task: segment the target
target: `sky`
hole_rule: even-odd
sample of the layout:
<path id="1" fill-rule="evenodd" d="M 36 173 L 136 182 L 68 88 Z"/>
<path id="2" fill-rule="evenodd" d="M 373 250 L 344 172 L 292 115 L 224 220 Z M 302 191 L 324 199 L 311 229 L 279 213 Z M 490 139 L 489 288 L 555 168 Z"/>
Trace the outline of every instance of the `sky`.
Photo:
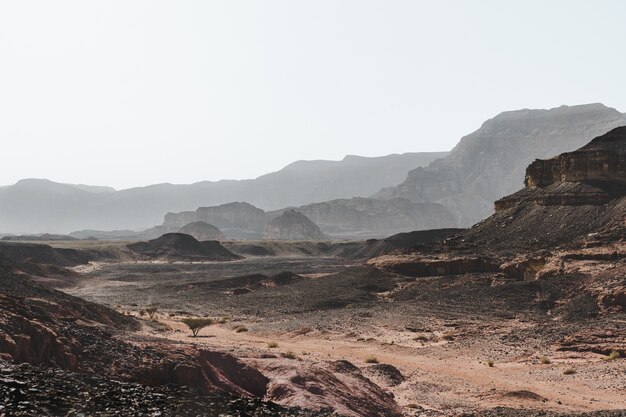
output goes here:
<path id="1" fill-rule="evenodd" d="M 626 113 L 626 1 L 524 0 L 426 1 L 378 0 L 226 0 L 222 1 L 94 0 L 0 1 L 0 184 L 12 184 L 22 178 L 45 178 L 61 182 L 112 186 L 118 189 L 164 182 L 185 183 L 207 180 L 252 178 L 279 169 L 296 160 L 341 159 L 348 154 L 378 156 L 394 153 L 449 150 L 464 136 L 501 111 L 600 102 Z"/>

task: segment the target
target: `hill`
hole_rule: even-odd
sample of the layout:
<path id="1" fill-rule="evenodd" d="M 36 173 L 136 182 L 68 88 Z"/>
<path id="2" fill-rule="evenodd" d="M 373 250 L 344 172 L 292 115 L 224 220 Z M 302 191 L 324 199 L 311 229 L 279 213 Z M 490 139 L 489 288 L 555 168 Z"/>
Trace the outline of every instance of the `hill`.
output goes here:
<path id="1" fill-rule="evenodd" d="M 179 233 L 169 233 L 155 239 L 145 242 L 139 242 L 128 244 L 127 248 L 136 253 L 144 256 L 150 259 L 166 260 L 195 261 L 227 261 L 240 259 L 240 256 L 234 254 L 225 248 L 216 241 L 208 241 L 200 242 L 190 235 Z"/>

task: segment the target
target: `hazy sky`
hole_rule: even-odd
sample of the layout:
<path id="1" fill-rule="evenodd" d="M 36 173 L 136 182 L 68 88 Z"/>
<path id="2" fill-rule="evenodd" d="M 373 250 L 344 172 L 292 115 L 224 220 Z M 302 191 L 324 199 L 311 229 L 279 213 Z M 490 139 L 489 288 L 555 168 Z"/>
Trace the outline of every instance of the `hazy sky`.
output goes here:
<path id="1" fill-rule="evenodd" d="M 109 185 L 119 188 L 162 182 L 183 183 L 224 178 L 247 178 L 274 171 L 297 159 L 341 159 L 346 153 L 372 156 L 413 151 L 448 150 L 487 119 L 505 110 L 600 102 L 626 112 L 626 1 L 500 1 L 390 1 L 340 0 L 226 1 L 105 1 L 0 0 L 0 184 L 11 184 L 24 177 L 48 178 L 56 181 Z"/>

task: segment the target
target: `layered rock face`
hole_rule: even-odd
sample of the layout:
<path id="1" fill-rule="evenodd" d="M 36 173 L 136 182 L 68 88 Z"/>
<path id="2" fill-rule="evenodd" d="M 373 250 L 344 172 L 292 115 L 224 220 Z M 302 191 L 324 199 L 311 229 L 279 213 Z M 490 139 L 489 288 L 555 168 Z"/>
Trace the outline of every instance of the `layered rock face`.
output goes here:
<path id="1" fill-rule="evenodd" d="M 454 213 L 454 222 L 443 226 L 468 226 L 486 217 L 494 211 L 492 202 L 522 188 L 526 166 L 538 158 L 549 158 L 564 152 L 571 151 L 586 144 L 593 138 L 620 126 L 626 125 L 626 117 L 614 109 L 597 104 L 570 107 L 564 106 L 549 110 L 522 110 L 503 113 L 484 123 L 476 132 L 464 137 L 447 157 L 433 162 L 427 168 L 418 168 L 410 172 L 405 181 L 398 186 L 383 190 L 375 196 L 379 198 L 391 198 L 402 197 L 415 202 L 430 202 L 442 204 Z"/>
<path id="2" fill-rule="evenodd" d="M 225 239 L 225 235 L 216 227 L 210 224 L 200 221 L 190 223 L 183 227 L 177 232 L 187 234 L 192 236 L 199 241 L 217 240 L 220 241 Z"/>
<path id="3" fill-rule="evenodd" d="M 517 193 L 499 200 L 495 204 L 496 211 L 508 209 L 521 201 L 531 201 L 540 205 L 598 205 L 605 204 L 618 197 L 626 195 L 626 127 L 620 127 L 594 139 L 587 145 L 573 152 L 564 153 L 556 157 L 545 160 L 536 160 L 527 168 L 525 180 L 526 188 Z"/>
<path id="4" fill-rule="evenodd" d="M 557 157 L 546 160 L 537 160 L 528 167 L 526 172 L 525 185 L 529 187 L 533 186 L 544 187 L 559 182 L 617 183 L 626 185 L 626 144 L 623 140 L 626 136 L 626 127 L 621 127 L 613 130 L 606 134 L 595 139 L 587 145 L 576 151 L 562 154 Z"/>
<path id="5" fill-rule="evenodd" d="M 295 210 L 288 210 L 274 219 L 268 224 L 264 235 L 264 239 L 273 240 L 318 240 L 326 238 L 318 226 L 306 216 Z"/>

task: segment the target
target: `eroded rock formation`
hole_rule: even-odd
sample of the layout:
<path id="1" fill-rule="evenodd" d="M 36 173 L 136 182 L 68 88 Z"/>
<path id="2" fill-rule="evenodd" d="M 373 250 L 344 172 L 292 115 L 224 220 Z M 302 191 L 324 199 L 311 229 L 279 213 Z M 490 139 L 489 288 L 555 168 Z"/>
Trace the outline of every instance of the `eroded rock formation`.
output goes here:
<path id="1" fill-rule="evenodd" d="M 270 240 L 320 240 L 326 238 L 324 234 L 316 224 L 303 214 L 295 210 L 287 210 L 279 216 L 273 219 L 267 226 L 263 238 Z"/>
<path id="2" fill-rule="evenodd" d="M 216 240 L 220 241 L 225 239 L 225 235 L 216 227 L 212 225 L 205 222 L 200 221 L 196 221 L 188 224 L 181 228 L 178 232 L 179 233 L 187 234 L 192 236 L 196 239 L 200 241 Z"/>

